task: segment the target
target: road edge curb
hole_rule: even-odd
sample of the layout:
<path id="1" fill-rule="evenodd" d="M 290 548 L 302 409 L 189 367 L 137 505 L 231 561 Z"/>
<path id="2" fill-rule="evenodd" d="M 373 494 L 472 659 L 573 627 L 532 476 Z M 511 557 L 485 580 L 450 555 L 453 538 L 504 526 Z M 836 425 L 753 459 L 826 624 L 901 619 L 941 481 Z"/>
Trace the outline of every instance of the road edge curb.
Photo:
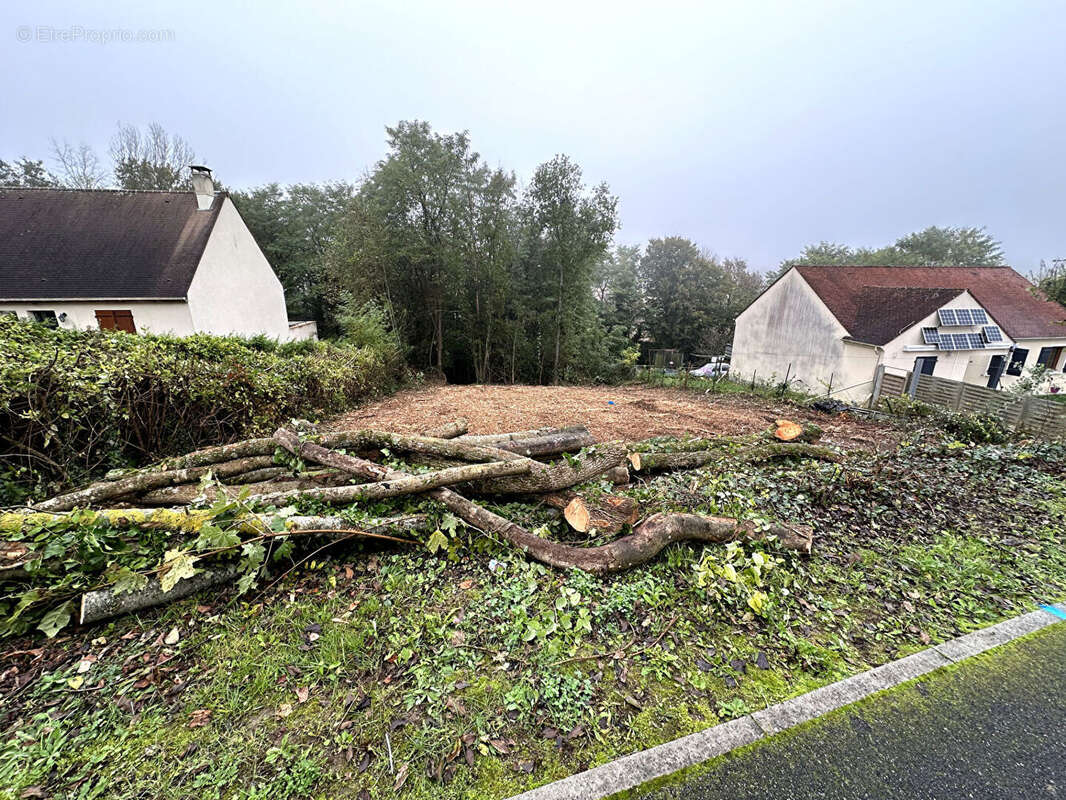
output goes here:
<path id="1" fill-rule="evenodd" d="M 506 800 L 598 800 L 697 765 L 797 726 L 943 667 L 958 663 L 1065 620 L 1066 602 L 1038 609 L 956 638 L 752 713 L 648 749 L 630 754 L 601 765 L 513 796 Z"/>

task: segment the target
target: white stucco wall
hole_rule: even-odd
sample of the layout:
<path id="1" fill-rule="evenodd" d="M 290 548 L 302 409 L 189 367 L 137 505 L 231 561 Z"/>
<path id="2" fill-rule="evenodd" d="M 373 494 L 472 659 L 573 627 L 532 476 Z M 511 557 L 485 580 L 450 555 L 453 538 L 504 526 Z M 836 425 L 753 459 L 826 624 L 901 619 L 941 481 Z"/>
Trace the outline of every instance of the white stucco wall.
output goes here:
<path id="1" fill-rule="evenodd" d="M 843 341 L 847 332 L 797 271 L 789 271 L 738 316 L 734 335 L 730 374 L 734 379 L 770 382 L 783 380 L 787 371 L 793 387 L 815 394 L 825 394 L 831 380 L 834 389 L 833 397 L 857 401 L 870 394 L 877 357 L 877 349 Z M 843 392 L 836 390 L 863 383 L 867 384 Z"/>
<path id="2" fill-rule="evenodd" d="M 58 315 L 65 312 L 68 318 L 59 321 L 60 327 L 71 329 L 97 329 L 98 324 L 95 314 L 96 310 L 127 310 L 132 313 L 136 329 L 140 333 L 187 335 L 195 333 L 188 305 L 185 301 L 146 301 L 132 302 L 121 300 L 73 301 L 42 301 L 30 303 L 22 302 L 16 303 L 0 300 L 0 312 L 15 311 L 20 319 L 32 319 L 32 310 L 52 310 Z"/>
<path id="3" fill-rule="evenodd" d="M 232 334 L 246 336 L 261 334 L 284 340 L 290 337 L 283 287 L 230 199 L 226 196 L 188 292 L 188 303 L 194 328 L 198 331 L 220 335 Z"/>

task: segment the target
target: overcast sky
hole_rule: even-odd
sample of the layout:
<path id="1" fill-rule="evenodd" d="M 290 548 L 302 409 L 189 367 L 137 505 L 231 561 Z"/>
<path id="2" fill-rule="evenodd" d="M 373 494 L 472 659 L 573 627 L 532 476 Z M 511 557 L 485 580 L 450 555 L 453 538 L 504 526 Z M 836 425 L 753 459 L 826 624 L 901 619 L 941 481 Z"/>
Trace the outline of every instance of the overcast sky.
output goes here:
<path id="1" fill-rule="evenodd" d="M 468 129 L 482 156 L 527 178 L 537 164 L 562 151 L 579 161 L 589 182 L 606 181 L 621 200 L 620 242 L 637 243 L 658 235 L 685 235 L 723 256 L 741 256 L 762 271 L 822 239 L 873 247 L 929 225 L 984 225 L 1003 242 L 1009 262 L 1025 273 L 1043 258 L 1066 257 L 1066 2 L 898 0 L 667 3 L 407 0 L 333 3 L 213 2 L 7 2 L 0 7 L 0 66 L 4 79 L 0 158 L 47 156 L 50 136 L 91 143 L 104 155 L 118 122 L 159 123 L 184 137 L 231 188 L 264 183 L 356 179 L 384 153 L 384 127 L 402 119 L 425 119 L 440 131 Z M 114 29 L 157 32 L 158 42 L 99 41 Z"/>

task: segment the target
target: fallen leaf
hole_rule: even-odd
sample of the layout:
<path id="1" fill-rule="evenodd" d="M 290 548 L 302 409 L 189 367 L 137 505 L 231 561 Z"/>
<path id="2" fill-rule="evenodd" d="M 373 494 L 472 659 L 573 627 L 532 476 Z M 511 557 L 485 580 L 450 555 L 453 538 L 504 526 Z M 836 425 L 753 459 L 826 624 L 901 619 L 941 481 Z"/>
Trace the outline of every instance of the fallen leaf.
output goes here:
<path id="1" fill-rule="evenodd" d="M 308 700 L 310 691 L 308 687 L 299 687 L 295 689 L 295 691 L 297 697 L 297 701 L 301 704 L 306 702 Z"/>
<path id="2" fill-rule="evenodd" d="M 171 646 L 177 644 L 180 639 L 180 634 L 178 628 L 175 627 L 167 634 L 164 640 L 164 644 Z"/>
<path id="3" fill-rule="evenodd" d="M 91 668 L 93 663 L 91 660 L 86 659 L 78 662 L 77 672 L 80 674 L 87 672 Z"/>
<path id="4" fill-rule="evenodd" d="M 292 714 L 293 708 L 292 704 L 288 703 L 282 703 L 278 708 L 275 715 L 279 718 L 285 718 Z"/>
<path id="5" fill-rule="evenodd" d="M 468 590 L 473 587 L 474 583 L 473 579 L 467 579 L 459 582 L 459 588 L 464 590 Z"/>
<path id="6" fill-rule="evenodd" d="M 408 775 L 409 766 L 406 762 L 399 767 L 394 784 L 394 791 L 398 791 L 405 783 Z"/>
<path id="7" fill-rule="evenodd" d="M 70 687 L 75 690 L 80 689 L 84 682 L 84 678 L 79 675 L 68 679 L 67 683 Z"/>
<path id="8" fill-rule="evenodd" d="M 24 789 L 20 795 L 20 798 L 26 799 L 31 798 L 46 798 L 49 796 L 43 786 L 29 786 Z"/>
<path id="9" fill-rule="evenodd" d="M 213 712 L 209 709 L 198 709 L 191 712 L 188 727 L 193 728 L 202 727 L 207 725 Z"/>
<path id="10" fill-rule="evenodd" d="M 920 631 L 919 637 L 922 643 L 927 645 L 931 643 L 931 638 L 929 634 L 925 631 Z"/>

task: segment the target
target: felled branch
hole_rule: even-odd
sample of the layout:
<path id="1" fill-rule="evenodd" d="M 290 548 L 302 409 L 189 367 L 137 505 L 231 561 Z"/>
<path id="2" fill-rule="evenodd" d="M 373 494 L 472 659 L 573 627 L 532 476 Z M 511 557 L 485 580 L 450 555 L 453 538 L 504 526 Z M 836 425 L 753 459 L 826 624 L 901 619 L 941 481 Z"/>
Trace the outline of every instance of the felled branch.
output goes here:
<path id="1" fill-rule="evenodd" d="M 181 580 L 165 593 L 158 577 L 151 577 L 144 588 L 130 592 L 116 592 L 112 587 L 87 592 L 81 597 L 79 620 L 80 624 L 90 623 L 182 599 L 205 589 L 234 582 L 239 574 L 234 564 L 202 568 L 190 578 Z M 365 538 L 386 538 L 393 542 L 407 541 L 386 534 L 398 530 L 416 530 L 426 525 L 423 515 L 411 515 L 382 521 L 358 528 L 336 517 L 292 517 L 293 525 L 283 533 L 269 535 L 278 536 L 305 531 L 313 532 L 319 538 L 325 536 L 336 539 L 358 536 Z"/>
<path id="2" fill-rule="evenodd" d="M 464 465 L 418 475 L 410 475 L 392 480 L 355 485 L 306 489 L 296 489 L 250 496 L 247 501 L 265 504 L 279 504 L 299 497 L 316 499 L 328 503 L 339 504 L 421 493 L 433 488 L 500 476 L 516 476 L 529 471 L 529 465 L 522 461 L 504 461 Z"/>
<path id="3" fill-rule="evenodd" d="M 141 471 L 114 481 L 100 483 L 35 504 L 32 508 L 39 511 L 66 511 L 78 507 L 87 507 L 107 500 L 171 485 L 196 482 L 209 472 L 221 478 L 273 465 L 273 456 L 263 456 L 247 457 L 209 465 L 160 471 L 151 470 Z"/>

